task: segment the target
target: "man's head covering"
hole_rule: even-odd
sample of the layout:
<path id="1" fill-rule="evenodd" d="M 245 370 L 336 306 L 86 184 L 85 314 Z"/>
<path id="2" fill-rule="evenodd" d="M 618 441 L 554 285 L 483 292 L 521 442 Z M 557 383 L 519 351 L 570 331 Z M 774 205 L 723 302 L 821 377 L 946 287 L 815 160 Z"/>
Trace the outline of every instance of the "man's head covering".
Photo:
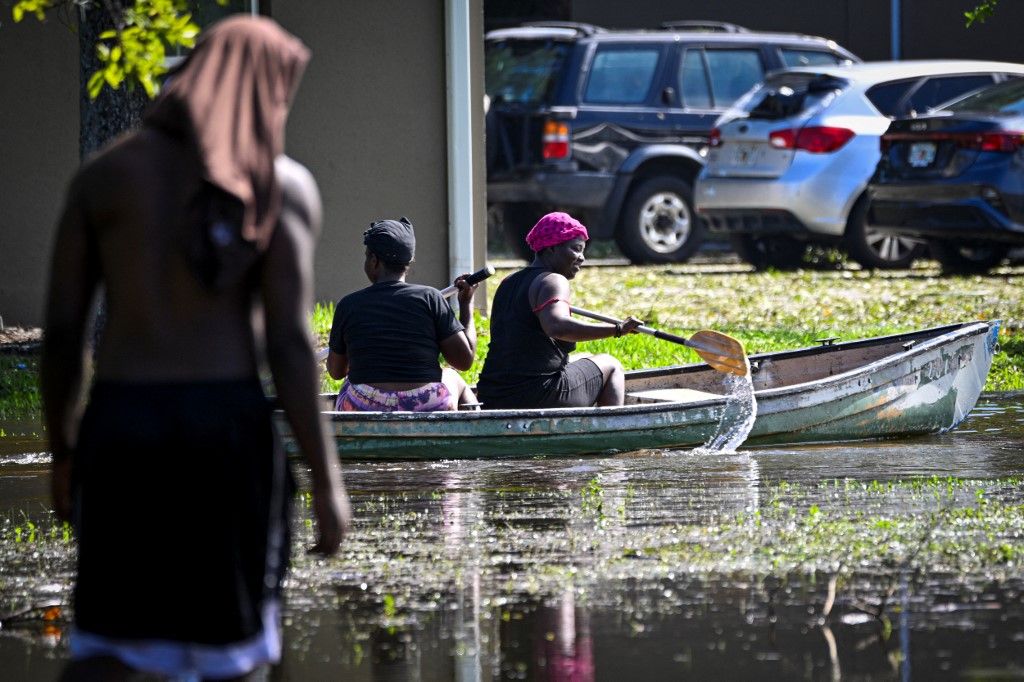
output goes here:
<path id="1" fill-rule="evenodd" d="M 237 198 L 243 207 L 240 237 L 262 251 L 268 246 L 281 209 L 281 193 L 275 178 L 274 160 L 284 151 L 285 122 L 291 102 L 310 56 L 309 49 L 270 18 L 236 14 L 215 24 L 201 34 L 194 49 L 177 69 L 145 117 L 145 123 L 194 144 L 204 168 L 204 178 L 214 186 Z"/>
<path id="2" fill-rule="evenodd" d="M 364 245 L 380 259 L 390 264 L 407 265 L 413 261 L 415 253 L 415 238 L 413 225 L 406 217 L 402 217 L 398 220 L 382 220 L 374 222 L 364 233 Z"/>
<path id="3" fill-rule="evenodd" d="M 527 234 L 525 239 L 532 251 L 537 252 L 549 247 L 554 246 L 578 238 L 589 240 L 589 235 L 586 227 L 580 222 L 564 212 L 552 212 L 542 217 Z"/>

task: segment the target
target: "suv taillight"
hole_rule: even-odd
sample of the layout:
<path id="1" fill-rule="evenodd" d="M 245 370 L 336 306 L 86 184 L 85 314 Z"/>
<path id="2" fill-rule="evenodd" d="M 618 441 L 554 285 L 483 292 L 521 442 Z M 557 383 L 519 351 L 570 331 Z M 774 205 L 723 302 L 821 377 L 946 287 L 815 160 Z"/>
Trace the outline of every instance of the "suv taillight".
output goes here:
<path id="1" fill-rule="evenodd" d="M 547 120 L 544 125 L 544 129 L 542 141 L 542 155 L 545 160 L 555 160 L 568 158 L 570 153 L 569 126 L 565 121 L 551 120 Z"/>
<path id="2" fill-rule="evenodd" d="M 800 129 L 785 129 L 774 131 L 769 134 L 769 141 L 773 147 L 781 149 L 791 149 L 807 151 L 813 153 L 830 153 L 838 150 L 854 137 L 855 133 L 851 130 L 843 128 L 824 126 L 810 126 Z"/>
<path id="3" fill-rule="evenodd" d="M 709 147 L 717 147 L 721 145 L 721 131 L 716 127 L 710 131 L 708 143 Z"/>

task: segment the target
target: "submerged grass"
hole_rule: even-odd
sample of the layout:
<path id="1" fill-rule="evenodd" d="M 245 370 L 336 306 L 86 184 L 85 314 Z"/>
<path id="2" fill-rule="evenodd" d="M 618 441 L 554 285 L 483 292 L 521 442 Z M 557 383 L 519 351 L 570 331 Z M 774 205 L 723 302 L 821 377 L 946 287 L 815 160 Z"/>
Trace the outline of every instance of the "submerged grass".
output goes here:
<path id="1" fill-rule="evenodd" d="M 752 272 L 743 265 L 702 265 L 587 267 L 573 280 L 573 304 L 620 318 L 631 314 L 660 329 L 686 336 L 706 327 L 733 335 L 743 342 L 749 354 L 815 345 L 818 339 L 833 337 L 850 340 L 973 320 L 1003 319 L 999 348 L 984 390 L 991 391 L 1024 390 L 1024 267 L 1003 267 L 988 276 L 942 277 L 935 263 L 925 262 L 909 271 L 879 272 L 851 269 Z M 614 354 L 629 369 L 695 362 L 700 359 L 690 349 L 640 334 L 620 339 L 610 339 L 578 344 L 581 352 Z M 489 327 L 487 319 L 476 317 L 479 340 L 476 364 L 463 376 L 475 383 L 486 354 Z M 326 345 L 334 304 L 318 304 L 313 326 L 321 345 Z M 500 279 L 514 270 L 498 270 L 487 290 L 489 302 Z M 335 390 L 338 383 L 325 379 L 324 390 Z"/>
<path id="2" fill-rule="evenodd" d="M 406 483 L 391 489 L 358 492 L 353 496 L 355 525 L 341 553 L 327 561 L 304 553 L 313 540 L 310 494 L 300 494 L 292 570 L 286 587 L 292 608 L 301 613 L 303 604 L 377 603 L 362 617 L 387 627 L 440 610 L 460 585 L 477 584 L 482 605 L 513 614 L 515 606 L 571 593 L 586 605 L 617 605 L 648 589 L 659 595 L 643 607 L 667 614 L 706 605 L 712 584 L 748 594 L 745 586 L 758 585 L 756 599 L 769 602 L 780 587 L 812 617 L 828 617 L 828 612 L 863 612 L 883 620 L 898 583 L 910 582 L 924 610 L 958 592 L 969 602 L 988 585 L 1006 584 L 1018 595 L 1024 555 L 1024 499 L 1019 475 L 988 480 L 933 476 L 890 481 L 824 480 L 816 483 L 762 482 L 744 492 L 740 505 L 719 485 L 678 488 L 675 475 L 627 479 L 608 472 L 574 478 L 538 478 L 509 492 L 503 478 L 483 474 L 453 488 Z M 12 513 L 0 521 L 0 610 L 55 599 L 68 600 L 76 547 L 68 527 L 47 514 Z M 689 465 L 666 458 L 665 467 Z"/>
<path id="3" fill-rule="evenodd" d="M 355 500 L 358 524 L 341 555 L 329 563 L 330 577 L 346 576 L 382 595 L 403 595 L 402 601 L 415 602 L 446 591 L 455 575 L 471 573 L 479 576 L 482 593 L 493 602 L 558 595 L 568 590 L 598 603 L 624 581 L 640 590 L 688 580 L 728 580 L 740 584 L 798 580 L 832 590 L 839 608 L 858 610 L 869 592 L 877 616 L 882 615 L 885 599 L 900 578 L 931 585 L 918 593 L 928 600 L 943 592 L 937 584 L 966 585 L 1019 581 L 1024 560 L 1024 504 L 1019 477 L 985 480 L 930 477 L 880 483 L 840 479 L 811 484 L 764 485 L 757 502 L 737 510 L 710 501 L 702 511 L 676 514 L 660 523 L 653 519 L 662 500 L 660 485 L 624 484 L 596 477 L 573 486 L 535 488 L 531 493 L 506 496 L 499 490 L 477 490 L 476 500 L 489 499 L 484 508 L 466 508 L 465 493 L 445 492 L 439 502 L 424 495 L 379 495 Z M 313 590 L 322 573 L 306 557 L 296 556 L 296 581 Z M 454 537 L 449 514 L 460 508 L 460 528 Z"/>
<path id="4" fill-rule="evenodd" d="M 15 418 L 36 413 L 42 408 L 38 388 L 38 360 L 34 357 L 11 355 L 0 355 L 0 419 Z"/>

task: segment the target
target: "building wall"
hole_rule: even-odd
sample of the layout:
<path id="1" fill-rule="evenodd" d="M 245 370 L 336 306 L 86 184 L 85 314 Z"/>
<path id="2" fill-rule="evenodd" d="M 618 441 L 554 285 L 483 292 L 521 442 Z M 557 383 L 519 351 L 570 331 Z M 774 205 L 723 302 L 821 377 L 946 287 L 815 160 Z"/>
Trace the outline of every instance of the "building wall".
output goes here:
<path id="1" fill-rule="evenodd" d="M 405 0 L 355 0 L 348 2 L 289 3 L 273 2 L 273 16 L 285 27 L 305 40 L 313 55 L 289 119 L 287 143 L 288 153 L 308 166 L 318 179 L 324 203 L 324 231 L 316 257 L 317 298 L 332 301 L 364 285 L 362 233 L 374 219 L 408 216 L 417 230 L 417 254 L 409 281 L 444 287 L 448 274 L 447 140 L 444 2 L 409 2 Z M 482 262 L 485 235 L 484 168 L 478 165 L 476 175 L 479 188 L 474 229 Z M 477 1 L 474 13 L 482 56 L 482 5 Z M 482 143 L 482 107 L 474 121 L 474 128 Z M 482 101 L 482 70 L 478 78 Z"/>
<path id="2" fill-rule="evenodd" d="M 905 58 L 976 58 L 1015 62 L 1024 62 L 1024 43 L 1021 39 L 1020 27 L 1024 24 L 1024 2 L 999 2 L 993 17 L 982 24 L 976 24 L 968 29 L 964 27 L 963 11 L 977 4 L 976 0 L 903 0 L 902 31 L 903 54 Z"/>
<path id="3" fill-rule="evenodd" d="M 445 5 L 443 1 L 355 0 L 348 2 L 272 2 L 272 16 L 311 47 L 313 55 L 288 123 L 286 150 L 310 168 L 318 180 L 324 204 L 324 229 L 316 259 L 316 297 L 326 302 L 367 284 L 363 271 L 362 233 L 373 219 L 406 215 L 415 223 L 418 240 L 417 259 L 409 280 L 442 287 L 448 278 L 448 230 Z M 5 23 L 0 29 L 0 288 L 0 316 L 7 325 L 40 325 L 48 259 L 62 195 L 78 164 L 78 38 L 53 18 L 43 26 L 28 18 L 18 25 Z M 483 150 L 482 1 L 471 0 L 476 57 L 473 74 L 481 108 L 473 116 L 474 139 L 481 143 L 474 164 L 474 241 L 478 264 L 484 263 L 486 244 Z"/>
<path id="4" fill-rule="evenodd" d="M 17 26 L 4 17 L 0 31 L 0 315 L 5 325 L 35 325 L 41 321 L 46 276 L 52 239 L 65 188 L 78 162 L 79 145 L 78 76 L 78 36 L 53 18 L 43 25 L 30 16 Z"/>

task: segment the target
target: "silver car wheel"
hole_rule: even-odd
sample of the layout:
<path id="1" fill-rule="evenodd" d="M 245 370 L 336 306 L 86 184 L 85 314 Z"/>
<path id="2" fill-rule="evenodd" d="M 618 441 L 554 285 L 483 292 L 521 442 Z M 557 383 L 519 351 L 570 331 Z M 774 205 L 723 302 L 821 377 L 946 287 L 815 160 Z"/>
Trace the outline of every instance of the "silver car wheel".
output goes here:
<path id="1" fill-rule="evenodd" d="M 652 251 L 663 254 L 675 252 L 690 236 L 692 219 L 686 203 L 679 195 L 667 192 L 660 192 L 650 196 L 641 209 L 639 216 L 639 232 L 644 242 Z"/>
<path id="2" fill-rule="evenodd" d="M 882 260 L 890 262 L 895 262 L 908 257 L 910 253 L 924 243 L 923 241 L 908 237 L 889 234 L 868 228 L 863 232 L 868 248 Z"/>

